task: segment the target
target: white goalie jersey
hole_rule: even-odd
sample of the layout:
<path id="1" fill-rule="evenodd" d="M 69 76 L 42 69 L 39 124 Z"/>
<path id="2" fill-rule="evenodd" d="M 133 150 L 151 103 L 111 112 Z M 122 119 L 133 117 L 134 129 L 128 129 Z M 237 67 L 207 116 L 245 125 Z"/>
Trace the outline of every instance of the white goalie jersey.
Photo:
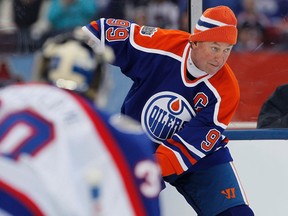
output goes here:
<path id="1" fill-rule="evenodd" d="M 109 216 L 160 215 L 159 204 L 160 180 L 160 172 L 158 166 L 155 162 L 149 140 L 143 133 L 139 124 L 118 116 L 108 116 L 99 111 L 95 111 L 95 107 L 77 94 L 45 84 L 35 83 L 29 84 L 11 85 L 0 90 L 0 215 L 24 215 L 99 216 Z"/>

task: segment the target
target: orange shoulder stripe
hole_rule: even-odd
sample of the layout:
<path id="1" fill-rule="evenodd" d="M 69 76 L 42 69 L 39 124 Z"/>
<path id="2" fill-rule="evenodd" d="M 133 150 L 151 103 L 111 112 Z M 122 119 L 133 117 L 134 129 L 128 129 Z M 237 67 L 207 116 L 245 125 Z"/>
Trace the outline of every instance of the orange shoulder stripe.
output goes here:
<path id="1" fill-rule="evenodd" d="M 135 27 L 134 36 L 134 40 L 136 44 L 143 47 L 152 49 L 156 49 L 168 52 L 170 52 L 179 56 L 180 58 L 183 54 L 183 51 L 185 46 L 187 45 L 189 37 L 190 34 L 188 33 L 177 30 L 163 29 L 159 28 L 155 28 L 155 30 L 154 34 L 149 35 L 145 35 L 141 34 L 141 28 L 145 27 L 144 26 L 140 26 L 136 25 Z M 177 38 L 177 40 L 174 39 Z"/>
<path id="2" fill-rule="evenodd" d="M 219 72 L 210 79 L 209 80 L 211 84 L 215 87 L 220 95 L 221 99 L 221 103 L 219 108 L 218 117 L 218 121 L 227 125 L 229 124 L 238 106 L 240 99 L 240 91 L 239 87 L 238 82 L 233 72 L 230 67 L 226 63 Z"/>

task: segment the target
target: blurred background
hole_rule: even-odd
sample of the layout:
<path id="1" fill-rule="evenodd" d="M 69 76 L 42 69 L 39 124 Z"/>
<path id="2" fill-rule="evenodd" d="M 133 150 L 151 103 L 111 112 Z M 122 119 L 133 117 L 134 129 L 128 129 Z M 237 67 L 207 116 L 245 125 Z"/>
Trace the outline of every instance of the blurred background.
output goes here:
<path id="1" fill-rule="evenodd" d="M 188 0 L 0 0 L 0 79 L 10 73 L 25 81 L 31 80 L 35 56 L 46 39 L 61 33 L 71 31 L 77 27 L 85 25 L 92 21 L 102 17 L 107 17 L 126 19 L 133 21 L 141 25 L 147 25 L 189 31 Z M 204 10 L 210 7 L 218 5 L 227 5 L 233 10 L 237 17 L 239 34 L 237 44 L 234 48 L 228 62 L 234 71 L 240 85 L 241 95 L 241 102 L 229 128 L 252 129 L 256 128 L 257 117 L 263 103 L 273 92 L 277 86 L 288 83 L 288 0 L 240 0 L 236 1 L 226 0 L 204 0 L 202 5 Z M 103 106 L 108 112 L 119 112 L 123 99 L 131 85 L 131 81 L 120 73 L 119 68 L 111 66 L 110 71 L 110 79 L 108 83 L 109 99 Z"/>

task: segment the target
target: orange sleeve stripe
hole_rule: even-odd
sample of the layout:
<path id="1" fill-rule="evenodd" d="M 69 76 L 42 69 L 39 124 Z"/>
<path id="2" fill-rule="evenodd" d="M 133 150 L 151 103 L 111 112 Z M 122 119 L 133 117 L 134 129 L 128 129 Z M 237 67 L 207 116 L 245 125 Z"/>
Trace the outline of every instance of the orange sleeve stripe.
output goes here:
<path id="1" fill-rule="evenodd" d="M 98 32 L 99 30 L 99 29 L 98 25 L 96 21 L 93 21 L 89 24 L 92 24 L 90 25 L 94 27 L 92 28 L 95 28 Z"/>
<path id="2" fill-rule="evenodd" d="M 227 143 L 229 142 L 229 138 L 227 137 L 224 138 L 226 139 L 222 140 Z"/>
<path id="3" fill-rule="evenodd" d="M 169 149 L 161 145 L 157 148 L 156 153 L 156 157 L 160 165 L 162 173 L 162 176 L 168 176 L 174 174 L 178 174 L 178 175 L 184 172 L 177 158 L 173 152 Z"/>
<path id="4" fill-rule="evenodd" d="M 166 140 L 172 145 L 173 145 L 180 149 L 181 151 L 190 162 L 193 165 L 198 161 L 190 155 L 190 154 L 183 144 L 180 143 L 175 141 L 176 140 L 170 139 Z"/>

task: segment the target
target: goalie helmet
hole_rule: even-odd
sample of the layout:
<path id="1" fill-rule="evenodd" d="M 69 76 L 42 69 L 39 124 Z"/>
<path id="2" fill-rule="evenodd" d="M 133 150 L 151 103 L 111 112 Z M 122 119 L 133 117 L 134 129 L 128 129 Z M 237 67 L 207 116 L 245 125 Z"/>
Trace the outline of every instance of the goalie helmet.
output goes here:
<path id="1" fill-rule="evenodd" d="M 45 42 L 41 50 L 36 59 L 36 65 L 34 69 L 34 75 L 33 79 L 39 81 L 46 81 L 60 88 L 71 90 L 79 93 L 93 100 L 95 99 L 97 92 L 104 78 L 106 69 L 106 63 L 112 61 L 113 57 L 113 53 L 107 51 L 107 49 L 99 51 L 97 51 L 88 45 L 88 40 L 81 29 L 77 29 L 73 32 L 65 33 L 49 39 Z"/>

